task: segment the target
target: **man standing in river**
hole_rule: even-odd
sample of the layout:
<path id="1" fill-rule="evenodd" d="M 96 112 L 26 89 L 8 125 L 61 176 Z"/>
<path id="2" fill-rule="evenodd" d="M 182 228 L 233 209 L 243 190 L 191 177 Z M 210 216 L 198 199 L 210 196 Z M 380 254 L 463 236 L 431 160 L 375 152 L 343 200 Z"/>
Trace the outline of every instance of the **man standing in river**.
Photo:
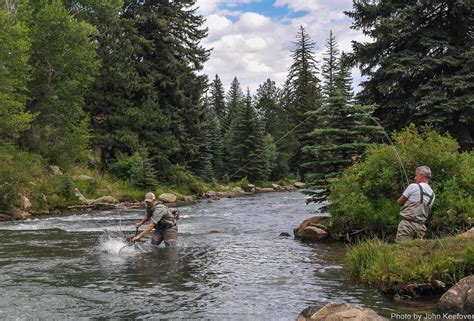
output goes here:
<path id="1" fill-rule="evenodd" d="M 422 239 L 426 232 L 426 228 L 425 224 L 434 201 L 435 195 L 428 183 L 431 177 L 431 171 L 429 167 L 425 166 L 419 166 L 415 172 L 415 183 L 410 184 L 396 202 L 398 205 L 402 206 L 400 213 L 401 220 L 398 227 L 396 238 L 396 242 L 416 239 Z"/>
<path id="2" fill-rule="evenodd" d="M 176 218 L 170 209 L 166 206 L 162 204 L 158 204 L 154 193 L 150 192 L 145 195 L 146 213 L 142 220 L 134 225 L 137 229 L 146 222 L 151 221 L 141 233 L 133 237 L 132 241 L 135 241 L 147 235 L 154 229 L 151 243 L 154 245 L 159 245 L 163 240 L 166 247 L 176 246 L 177 242 L 177 237 L 178 231 Z"/>

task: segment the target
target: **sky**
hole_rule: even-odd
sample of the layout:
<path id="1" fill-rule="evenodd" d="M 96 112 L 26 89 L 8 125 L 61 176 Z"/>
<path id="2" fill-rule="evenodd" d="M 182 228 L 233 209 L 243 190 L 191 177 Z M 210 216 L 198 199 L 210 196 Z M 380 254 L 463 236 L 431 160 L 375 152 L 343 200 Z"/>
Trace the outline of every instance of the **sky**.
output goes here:
<path id="1" fill-rule="evenodd" d="M 209 30 L 208 37 L 201 43 L 207 48 L 212 50 L 209 60 L 205 63 L 203 72 L 208 75 L 211 82 L 218 73 L 226 91 L 235 75 L 244 90 L 248 87 L 254 95 L 258 86 L 269 78 L 275 81 L 277 85 L 282 86 L 288 73 L 288 69 L 292 62 L 291 55 L 291 50 L 295 48 L 294 42 L 299 26 L 303 26 L 311 38 L 315 43 L 316 59 L 321 63 L 325 48 L 325 44 L 331 29 L 336 39 L 340 51 L 351 52 L 351 41 L 369 41 L 360 31 L 350 29 L 352 22 L 343 12 L 352 9 L 352 0 L 197 0 L 198 11 L 206 20 L 205 25 Z M 354 81 L 354 88 L 356 92 L 360 90 L 358 86 L 361 80 L 359 70 L 354 68 L 352 72 Z"/>

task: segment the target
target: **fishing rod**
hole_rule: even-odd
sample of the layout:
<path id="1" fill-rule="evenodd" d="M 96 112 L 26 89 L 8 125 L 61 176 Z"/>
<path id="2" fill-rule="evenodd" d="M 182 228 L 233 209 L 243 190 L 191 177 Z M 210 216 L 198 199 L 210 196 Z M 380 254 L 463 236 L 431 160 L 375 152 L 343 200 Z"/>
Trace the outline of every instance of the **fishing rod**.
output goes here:
<path id="1" fill-rule="evenodd" d="M 400 156 L 395 145 L 381 124 L 373 117 L 369 115 L 367 116 L 373 121 L 382 129 L 383 133 L 387 139 L 389 143 L 392 147 L 398 160 L 401 171 L 403 174 L 405 179 L 406 185 L 405 187 L 409 185 L 410 184 L 402 161 Z"/>

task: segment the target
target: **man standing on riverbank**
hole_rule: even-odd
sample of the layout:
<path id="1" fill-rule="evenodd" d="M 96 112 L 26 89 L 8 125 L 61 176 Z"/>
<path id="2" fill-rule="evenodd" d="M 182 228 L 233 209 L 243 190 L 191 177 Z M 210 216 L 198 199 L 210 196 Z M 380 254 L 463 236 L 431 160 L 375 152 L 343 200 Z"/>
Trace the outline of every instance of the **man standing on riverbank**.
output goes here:
<path id="1" fill-rule="evenodd" d="M 151 244 L 158 245 L 164 240 L 166 247 L 172 246 L 176 246 L 177 242 L 177 235 L 178 233 L 177 222 L 173 213 L 168 207 L 162 204 L 158 204 L 154 193 L 150 192 L 145 195 L 146 213 L 142 220 L 135 224 L 136 229 L 146 222 L 151 221 L 143 231 L 132 239 L 133 242 L 147 235 L 154 229 L 156 230 L 153 232 Z"/>
<path id="2" fill-rule="evenodd" d="M 419 166 L 415 172 L 415 183 L 410 184 L 396 202 L 398 205 L 402 206 L 400 213 L 401 220 L 398 227 L 396 238 L 396 242 L 417 239 L 422 239 L 426 232 L 426 228 L 425 224 L 428 218 L 429 212 L 433 204 L 435 197 L 435 195 L 428 183 L 431 177 L 431 169 L 427 166 Z"/>

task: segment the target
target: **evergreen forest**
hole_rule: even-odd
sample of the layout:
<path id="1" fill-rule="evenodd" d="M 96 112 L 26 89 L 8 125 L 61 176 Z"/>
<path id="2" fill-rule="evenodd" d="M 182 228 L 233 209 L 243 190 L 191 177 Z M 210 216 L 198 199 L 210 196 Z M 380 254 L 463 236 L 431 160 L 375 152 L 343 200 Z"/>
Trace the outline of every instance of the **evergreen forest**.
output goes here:
<path id="1" fill-rule="evenodd" d="M 195 0 L 4 0 L 0 5 L 0 174 L 1 208 L 8 208 L 17 202 L 17 194 L 36 174 L 32 170 L 38 166 L 55 165 L 66 171 L 77 167 L 90 168 L 103 175 L 130 182 L 138 188 L 147 189 L 163 184 L 180 184 L 184 174 L 207 183 L 225 183 L 243 180 L 253 183 L 291 178 L 303 181 L 320 191 L 324 200 L 329 192 L 329 183 L 339 178 L 341 171 L 364 158 L 367 147 L 388 142 L 384 134 L 413 124 L 418 127 L 426 125 L 440 134 L 447 133 L 457 140 L 462 151 L 469 151 L 473 148 L 474 93 L 473 4 L 467 1 L 353 1 L 353 10 L 345 13 L 353 19 L 353 27 L 374 39 L 366 43 L 353 42 L 353 51 L 348 53 L 339 51 L 337 40 L 329 29 L 322 61 L 316 59 L 316 44 L 303 26 L 295 30 L 286 82 L 280 86 L 269 78 L 253 93 L 235 76 L 229 88 L 225 88 L 218 74 L 209 78 L 201 72 L 212 51 L 201 44 L 207 35 L 204 17 L 197 14 Z M 359 67 L 365 77 L 360 93 L 354 94 L 351 73 L 353 67 Z"/>

